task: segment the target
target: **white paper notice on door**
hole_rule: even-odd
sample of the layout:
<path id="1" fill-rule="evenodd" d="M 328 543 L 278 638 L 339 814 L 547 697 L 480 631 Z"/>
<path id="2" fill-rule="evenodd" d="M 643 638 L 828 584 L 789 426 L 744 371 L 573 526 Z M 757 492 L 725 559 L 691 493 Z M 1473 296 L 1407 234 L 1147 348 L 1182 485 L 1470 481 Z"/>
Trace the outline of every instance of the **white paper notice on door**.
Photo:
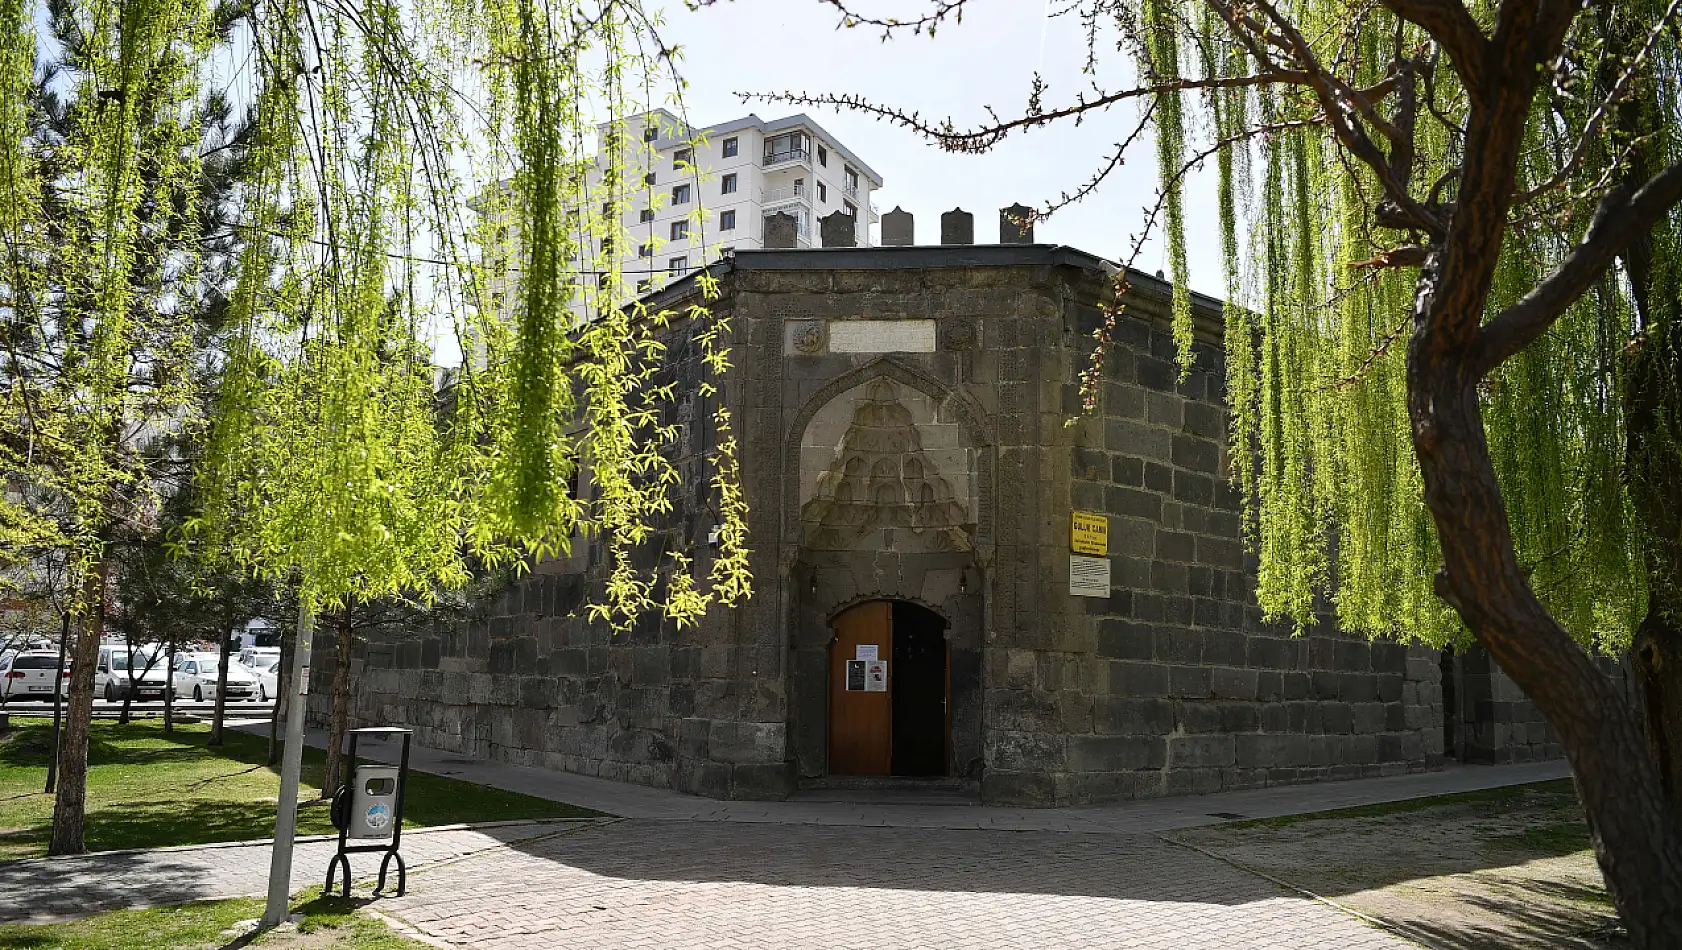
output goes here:
<path id="1" fill-rule="evenodd" d="M 855 659 L 868 661 L 879 659 L 878 645 L 872 644 L 860 644 L 856 646 L 856 654 Z"/>
<path id="2" fill-rule="evenodd" d="M 880 660 L 873 660 L 865 662 L 865 692 L 887 692 L 887 662 Z"/>
<path id="3" fill-rule="evenodd" d="M 1071 555 L 1069 571 L 1069 592 L 1071 596 L 1098 597 L 1106 598 L 1110 596 L 1111 561 L 1106 558 Z"/>

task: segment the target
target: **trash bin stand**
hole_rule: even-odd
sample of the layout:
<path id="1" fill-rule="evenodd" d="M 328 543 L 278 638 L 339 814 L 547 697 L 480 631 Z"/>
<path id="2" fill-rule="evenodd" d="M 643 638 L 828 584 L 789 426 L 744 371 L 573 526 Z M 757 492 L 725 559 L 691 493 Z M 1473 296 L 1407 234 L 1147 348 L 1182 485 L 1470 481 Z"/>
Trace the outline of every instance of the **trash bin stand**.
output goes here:
<path id="1" fill-rule="evenodd" d="M 351 878 L 348 854 L 383 852 L 376 886 L 373 892 L 374 897 L 383 897 L 391 864 L 395 862 L 397 874 L 395 896 L 400 897 L 406 893 L 406 865 L 400 853 L 403 814 L 412 730 L 385 727 L 349 730 L 349 746 L 342 771 L 346 778 L 344 787 L 351 789 L 352 802 L 355 794 L 358 734 L 389 736 L 400 735 L 402 742 L 396 782 L 396 793 L 392 819 L 393 830 L 389 841 L 377 844 L 363 845 L 349 845 L 349 833 L 352 822 L 348 820 L 338 829 L 338 848 L 330 860 L 323 890 L 324 897 L 331 894 L 335 883 L 336 871 L 342 866 L 341 897 L 349 898 Z"/>

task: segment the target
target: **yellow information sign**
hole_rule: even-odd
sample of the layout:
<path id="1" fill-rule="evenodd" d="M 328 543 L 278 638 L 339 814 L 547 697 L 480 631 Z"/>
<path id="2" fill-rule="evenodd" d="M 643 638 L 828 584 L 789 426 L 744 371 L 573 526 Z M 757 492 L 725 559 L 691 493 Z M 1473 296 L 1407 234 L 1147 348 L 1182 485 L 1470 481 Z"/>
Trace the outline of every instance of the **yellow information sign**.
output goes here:
<path id="1" fill-rule="evenodd" d="M 1103 556 L 1108 554 L 1108 516 L 1102 513 L 1081 511 L 1071 511 L 1070 549 L 1075 554 Z"/>

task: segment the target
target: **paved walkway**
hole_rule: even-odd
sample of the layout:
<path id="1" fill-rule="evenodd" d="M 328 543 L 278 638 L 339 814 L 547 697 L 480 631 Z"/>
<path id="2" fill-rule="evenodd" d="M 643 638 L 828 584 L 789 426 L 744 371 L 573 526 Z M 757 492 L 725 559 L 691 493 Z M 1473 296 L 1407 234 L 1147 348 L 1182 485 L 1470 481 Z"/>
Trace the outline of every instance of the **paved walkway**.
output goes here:
<path id="1" fill-rule="evenodd" d="M 1171 950 L 1407 950 L 1415 945 L 1339 910 L 1150 832 L 1220 821 L 1211 812 L 1264 817 L 1540 780 L 1564 774 L 1560 765 L 1458 769 L 1439 773 L 1087 808 L 1047 810 L 844 802 L 720 803 L 675 793 L 416 750 L 417 768 L 636 817 L 592 822 L 528 822 L 412 833 L 405 837 L 410 892 L 374 906 L 443 946 L 478 950 L 780 948 L 832 950 L 1156 948 Z M 53 919 L 117 908 L 264 893 L 270 852 L 267 842 L 0 862 L 0 921 Z M 298 847 L 292 884 L 296 890 L 320 881 L 334 842 L 311 839 Z M 355 873 L 366 876 L 378 869 L 374 856 L 353 856 Z"/>
<path id="2" fill-rule="evenodd" d="M 540 768 L 518 766 L 415 746 L 410 749 L 412 769 L 589 808 L 620 817 L 694 821 L 1131 834 L 1217 824 L 1233 814 L 1249 818 L 1268 818 L 1492 788 L 1569 777 L 1569 770 L 1563 760 L 1507 766 L 1453 766 L 1434 772 L 1058 809 L 949 804 L 926 805 L 895 801 L 862 801 L 854 793 L 832 793 L 828 801 L 809 793 L 781 802 L 725 802 L 664 790 Z M 396 762 L 397 742 L 362 744 L 358 753 L 372 759 Z M 324 733 L 311 729 L 308 744 L 324 748 Z"/>
<path id="3" fill-rule="evenodd" d="M 265 894 L 271 854 L 270 841 L 118 852 L 0 862 L 0 922 L 56 920 L 125 908 L 176 904 L 194 900 Z M 432 829 L 405 833 L 403 851 L 413 885 L 415 871 L 431 864 L 545 836 L 572 832 L 590 822 L 527 822 L 466 829 Z M 321 883 L 337 839 L 318 836 L 301 839 L 295 850 L 291 884 L 294 891 Z M 377 875 L 380 854 L 350 855 L 352 871 L 356 877 Z"/>
<path id="4" fill-rule="evenodd" d="M 1324 904 L 1301 897 L 1201 853 L 1146 835 L 1097 835 L 635 820 L 517 825 L 413 834 L 404 840 L 411 867 L 408 895 L 376 902 L 375 908 L 443 946 L 478 950 L 780 948 L 831 950 L 1158 948 L 1165 950 L 1407 950 L 1414 945 Z M 0 921 L 57 919 L 110 909 L 263 893 L 270 849 L 250 843 L 0 863 Z M 292 887 L 315 883 L 324 869 L 331 841 L 300 845 Z M 372 858 L 362 857 L 357 873 L 374 871 Z"/>
<path id="5" fill-rule="evenodd" d="M 1408 950 L 1415 945 L 1210 857 L 1147 835 L 1108 836 L 928 829 L 745 825 L 710 822 L 626 821 L 594 826 L 570 835 L 531 840 L 490 856 L 439 865 L 414 877 L 410 895 L 376 907 L 444 945 L 482 950 L 780 948 L 831 950 L 1158 948 L 1169 950 Z"/>

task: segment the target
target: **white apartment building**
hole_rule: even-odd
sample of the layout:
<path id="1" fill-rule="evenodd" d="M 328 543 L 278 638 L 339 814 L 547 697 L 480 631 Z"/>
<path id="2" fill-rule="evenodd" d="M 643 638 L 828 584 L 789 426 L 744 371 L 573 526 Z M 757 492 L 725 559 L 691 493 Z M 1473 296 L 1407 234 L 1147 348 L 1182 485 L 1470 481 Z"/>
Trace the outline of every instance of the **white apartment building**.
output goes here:
<path id="1" fill-rule="evenodd" d="M 626 283 L 640 292 L 651 291 L 734 250 L 763 248 L 764 218 L 782 211 L 796 218 L 797 247 L 819 247 L 818 220 L 839 210 L 856 218 L 856 246 L 874 245 L 871 229 L 881 218 L 870 197 L 884 184 L 881 175 L 804 113 L 766 122 L 755 114 L 704 128 L 692 128 L 664 108 L 625 119 L 622 141 L 612 143 L 609 124 L 598 125 L 598 153 L 586 193 L 607 208 L 607 198 L 601 190 L 603 171 L 610 165 L 608 147 L 621 149 L 628 189 L 622 223 L 630 239 L 626 248 L 617 249 Z M 493 297 L 504 309 L 513 307 L 513 280 L 491 288 Z M 586 260 L 578 261 L 581 271 L 593 266 Z M 573 308 L 581 310 L 585 302 L 575 299 Z"/>

